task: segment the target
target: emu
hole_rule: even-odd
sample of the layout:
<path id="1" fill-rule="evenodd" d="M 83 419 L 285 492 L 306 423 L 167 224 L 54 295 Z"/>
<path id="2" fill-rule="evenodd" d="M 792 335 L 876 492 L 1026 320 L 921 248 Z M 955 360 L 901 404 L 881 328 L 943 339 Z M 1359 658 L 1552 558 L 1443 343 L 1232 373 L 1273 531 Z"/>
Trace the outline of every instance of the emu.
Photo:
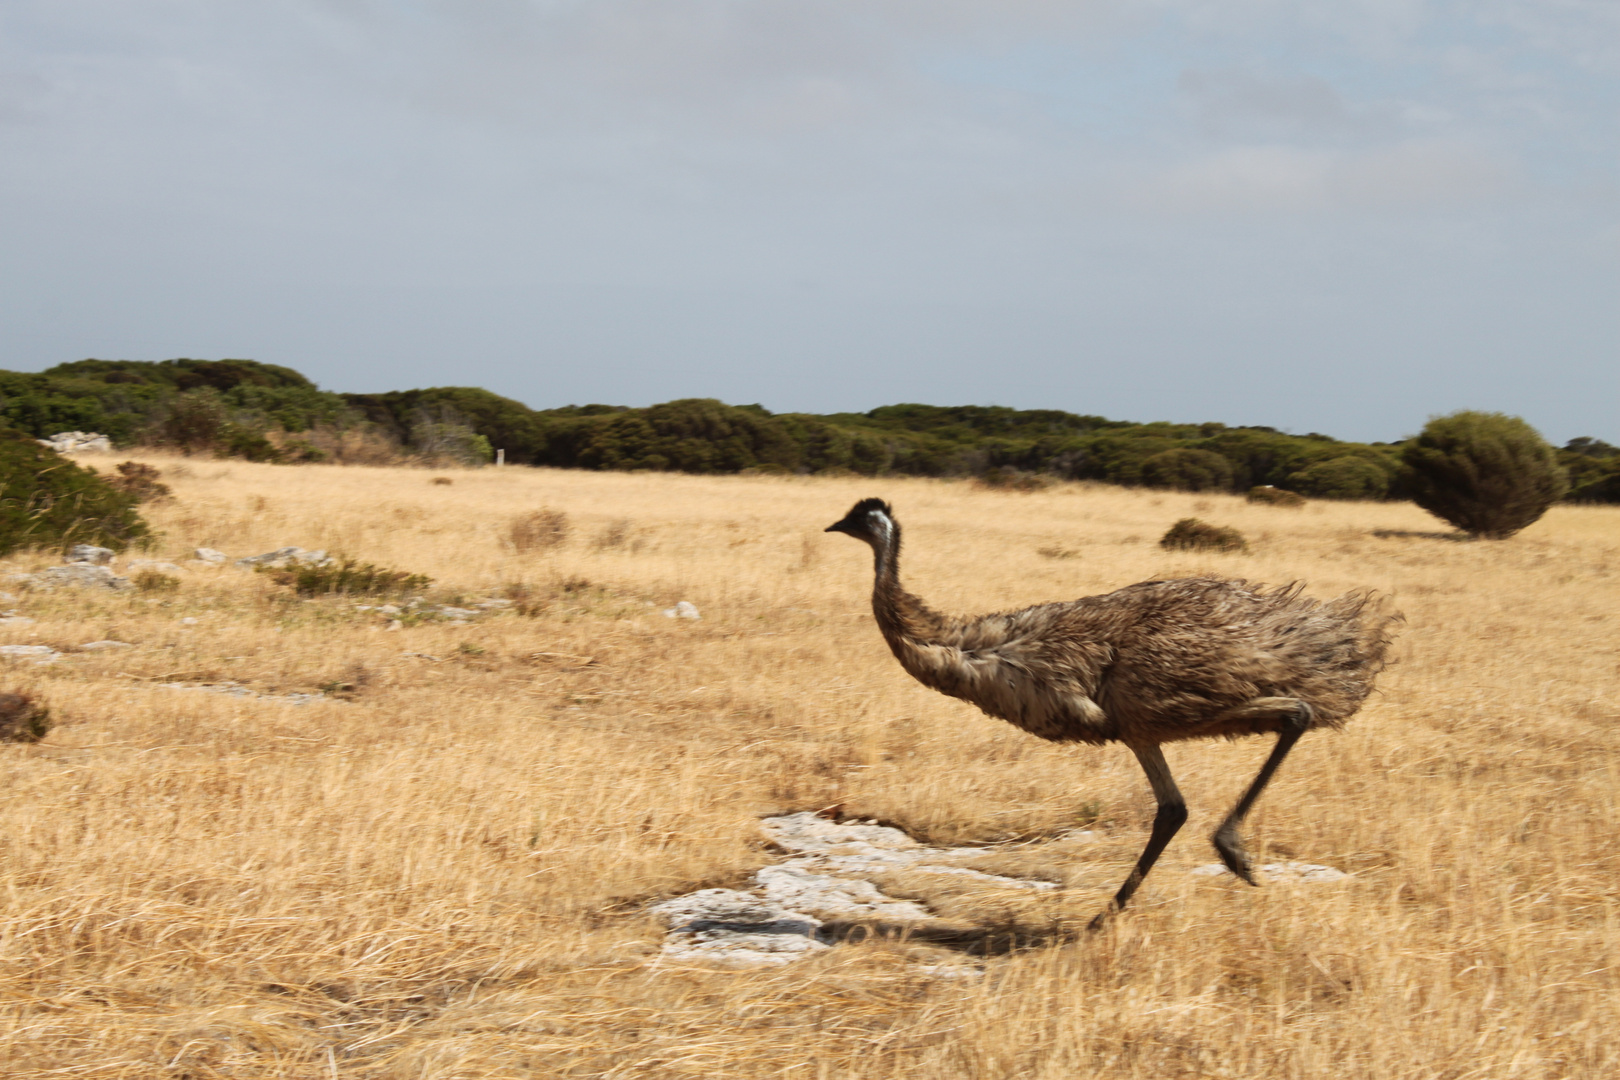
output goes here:
<path id="1" fill-rule="evenodd" d="M 1189 814 L 1160 747 L 1169 741 L 1275 733 L 1278 741 L 1256 777 L 1211 838 L 1224 865 L 1242 880 L 1257 885 L 1238 828 L 1288 753 L 1305 731 L 1342 726 L 1370 693 L 1390 642 L 1389 628 L 1400 616 L 1382 614 L 1369 592 L 1351 593 L 1323 603 L 1302 595 L 1299 584 L 1269 589 L 1239 580 L 1192 578 L 1141 582 L 1107 594 L 970 618 L 945 617 L 902 588 L 899 578 L 900 528 L 888 503 L 869 497 L 825 531 L 845 533 L 872 546 L 875 558 L 873 608 L 880 631 L 903 668 L 924 685 L 967 702 L 1036 736 L 1054 742 L 1124 743 L 1142 765 L 1158 805 L 1149 841 L 1111 903 L 1090 924 L 1095 931 L 1126 905 Z"/>

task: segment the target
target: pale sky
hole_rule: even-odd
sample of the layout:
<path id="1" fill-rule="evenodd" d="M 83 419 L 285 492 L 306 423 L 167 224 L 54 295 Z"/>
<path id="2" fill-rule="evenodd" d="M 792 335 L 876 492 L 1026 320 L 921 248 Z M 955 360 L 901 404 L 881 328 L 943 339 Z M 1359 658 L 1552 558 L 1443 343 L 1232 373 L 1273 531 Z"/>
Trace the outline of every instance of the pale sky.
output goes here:
<path id="1" fill-rule="evenodd" d="M 1467 407 L 1519 413 L 1557 442 L 1585 433 L 1620 443 L 1620 4 L 1610 0 L 984 0 L 5 0 L 0 18 L 0 367 L 32 371 L 67 360 L 247 357 L 298 368 L 331 390 L 477 384 L 538 407 L 709 396 L 786 411 L 860 410 L 901 401 L 1055 408 L 1127 419 L 1214 420 L 1385 441 L 1415 432 L 1429 415 Z"/>

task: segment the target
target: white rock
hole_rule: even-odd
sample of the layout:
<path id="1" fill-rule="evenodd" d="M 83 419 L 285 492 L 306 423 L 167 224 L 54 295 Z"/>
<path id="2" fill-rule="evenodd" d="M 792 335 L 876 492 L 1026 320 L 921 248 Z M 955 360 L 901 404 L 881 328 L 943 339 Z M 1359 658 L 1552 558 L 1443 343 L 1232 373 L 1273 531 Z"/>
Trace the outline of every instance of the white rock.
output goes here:
<path id="1" fill-rule="evenodd" d="M 304 549 L 294 546 L 287 546 L 254 556 L 243 557 L 236 560 L 234 565 L 251 568 L 261 566 L 269 566 L 276 567 L 283 566 L 305 553 Z"/>
<path id="2" fill-rule="evenodd" d="M 35 620 L 24 616 L 9 615 L 7 616 L 0 616 L 0 626 L 9 626 L 20 627 L 34 624 Z"/>
<path id="3" fill-rule="evenodd" d="M 228 561 L 228 556 L 223 552 L 207 547 L 199 547 L 194 550 L 194 560 L 214 564 L 222 564 Z"/>
<path id="4" fill-rule="evenodd" d="M 54 649 L 48 646 L 40 645 L 7 645 L 0 647 L 0 657 L 23 659 L 32 659 L 38 662 L 50 662 L 55 660 L 60 654 Z"/>
<path id="5" fill-rule="evenodd" d="M 35 574 L 13 575 L 12 580 L 23 582 L 36 589 L 49 590 L 59 587 L 98 587 L 116 590 L 132 588 L 129 578 L 115 576 L 109 567 L 87 563 L 70 563 L 62 566 L 49 567 Z"/>
<path id="6" fill-rule="evenodd" d="M 1351 877 L 1348 873 L 1324 865 L 1299 862 L 1265 864 L 1259 868 L 1267 878 L 1315 883 L 1343 880 Z M 1221 863 L 1201 865 L 1189 872 L 1194 875 L 1203 876 L 1229 875 L 1230 871 Z"/>
<path id="7" fill-rule="evenodd" d="M 445 616 L 456 619 L 466 619 L 478 616 L 482 613 L 476 610 L 447 606 L 443 606 L 438 609 L 438 613 Z"/>
<path id="8" fill-rule="evenodd" d="M 864 824 L 840 824 L 809 811 L 763 819 L 761 825 L 767 837 L 779 847 L 793 853 L 831 852 L 855 841 L 875 847 L 897 848 L 920 847 L 918 842 L 900 830 L 884 826 Z"/>
<path id="9" fill-rule="evenodd" d="M 126 570 L 138 570 L 143 569 L 161 572 L 181 572 L 181 567 L 171 562 L 162 560 L 144 559 L 129 560 Z"/>
<path id="10" fill-rule="evenodd" d="M 130 643 L 110 639 L 106 639 L 83 644 L 79 647 L 80 651 L 100 651 L 105 650 L 134 648 L 135 646 Z"/>
<path id="11" fill-rule="evenodd" d="M 779 966 L 829 948 L 815 937 L 820 919 L 735 890 L 707 889 L 655 905 L 647 910 L 662 920 L 669 929 L 662 950 L 662 959 L 675 962 L 696 962 L 727 968 L 751 968 Z"/>
<path id="12" fill-rule="evenodd" d="M 786 908 L 805 911 L 826 918 L 871 918 L 902 921 L 919 921 L 931 917 L 927 909 L 912 901 L 898 900 L 882 893 L 869 881 L 818 874 L 800 866 L 784 865 L 764 868 L 756 873 L 755 880 L 764 887 L 768 899 Z"/>
<path id="13" fill-rule="evenodd" d="M 678 602 L 672 609 L 666 609 L 662 612 L 666 617 L 696 620 L 701 618 L 699 610 L 691 603 L 685 600 Z"/>
<path id="14" fill-rule="evenodd" d="M 48 439 L 35 440 L 41 445 L 60 453 L 97 452 L 110 452 L 112 448 L 109 437 L 101 434 L 74 431 L 57 433 Z"/>
<path id="15" fill-rule="evenodd" d="M 69 549 L 64 561 L 68 563 L 86 563 L 96 565 L 109 565 L 116 553 L 110 549 L 89 544 L 76 544 Z"/>

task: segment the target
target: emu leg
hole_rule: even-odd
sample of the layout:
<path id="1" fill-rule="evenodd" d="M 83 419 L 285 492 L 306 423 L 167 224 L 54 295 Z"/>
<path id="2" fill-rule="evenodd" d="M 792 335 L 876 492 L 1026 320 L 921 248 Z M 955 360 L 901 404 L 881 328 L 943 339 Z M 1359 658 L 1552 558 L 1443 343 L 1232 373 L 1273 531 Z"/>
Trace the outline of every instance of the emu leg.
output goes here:
<path id="1" fill-rule="evenodd" d="M 1310 705 L 1298 700 L 1290 709 L 1273 750 L 1245 793 L 1214 834 L 1212 840 L 1223 863 L 1232 873 L 1252 885 L 1256 885 L 1248 856 L 1237 829 L 1293 746 L 1310 727 L 1313 715 Z"/>
<path id="2" fill-rule="evenodd" d="M 1172 777 L 1159 745 L 1132 747 L 1147 776 L 1159 806 L 1149 839 L 1135 867 L 1120 888 L 1110 905 L 1092 920 L 1088 928 L 1094 932 L 1105 926 L 1111 917 L 1126 905 L 1170 841 L 1187 819 L 1188 813 L 1183 798 Z"/>

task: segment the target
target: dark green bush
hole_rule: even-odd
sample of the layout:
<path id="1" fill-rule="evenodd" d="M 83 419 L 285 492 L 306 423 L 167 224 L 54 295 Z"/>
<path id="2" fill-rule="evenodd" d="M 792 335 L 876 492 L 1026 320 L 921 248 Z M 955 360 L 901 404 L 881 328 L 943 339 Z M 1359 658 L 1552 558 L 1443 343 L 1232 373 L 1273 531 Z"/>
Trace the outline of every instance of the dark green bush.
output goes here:
<path id="1" fill-rule="evenodd" d="M 1383 498 L 1388 493 L 1390 476 L 1388 471 L 1369 458 L 1355 455 L 1345 455 L 1317 462 L 1289 476 L 1289 485 L 1302 494 L 1318 498 L 1371 500 Z"/>
<path id="2" fill-rule="evenodd" d="M 1247 549 L 1246 541 L 1240 532 L 1234 528 L 1216 526 L 1194 518 L 1180 519 L 1160 540 L 1159 545 L 1168 550 L 1215 550 L 1227 552 L 1240 552 Z"/>
<path id="3" fill-rule="evenodd" d="M 1464 411 L 1432 419 L 1403 452 L 1404 485 L 1421 508 L 1476 537 L 1503 540 L 1535 521 L 1568 490 L 1568 478 L 1553 449 L 1525 420 L 1499 413 Z"/>
<path id="4" fill-rule="evenodd" d="M 433 581 L 430 577 L 359 562 L 350 558 L 340 558 L 316 565 L 307 564 L 280 568 L 261 568 L 260 572 L 268 574 L 276 584 L 291 587 L 298 595 L 307 597 L 336 594 L 378 596 L 399 595 L 424 589 Z"/>
<path id="5" fill-rule="evenodd" d="M 136 496 L 116 490 L 107 480 L 48 449 L 23 432 L 0 430 L 0 556 L 22 548 L 66 548 L 72 544 L 88 543 L 120 550 L 149 535 L 149 527 L 136 510 Z"/>
<path id="6" fill-rule="evenodd" d="M 1573 502 L 1620 503 L 1620 449 L 1601 440 L 1588 437 L 1580 437 L 1572 440 L 1559 452 L 1559 459 L 1569 475 L 1571 489 L 1566 497 Z"/>
<path id="7" fill-rule="evenodd" d="M 1152 455 L 1141 463 L 1141 482 L 1147 486 L 1193 492 L 1226 491 L 1232 489 L 1233 469 L 1231 462 L 1221 455 L 1212 451 L 1188 448 L 1175 448 Z"/>
<path id="8" fill-rule="evenodd" d="M 108 483 L 116 490 L 132 496 L 139 502 L 163 501 L 172 495 L 171 488 L 160 482 L 161 472 L 153 466 L 133 461 L 125 461 L 116 466 L 116 475 L 108 478 Z"/>

